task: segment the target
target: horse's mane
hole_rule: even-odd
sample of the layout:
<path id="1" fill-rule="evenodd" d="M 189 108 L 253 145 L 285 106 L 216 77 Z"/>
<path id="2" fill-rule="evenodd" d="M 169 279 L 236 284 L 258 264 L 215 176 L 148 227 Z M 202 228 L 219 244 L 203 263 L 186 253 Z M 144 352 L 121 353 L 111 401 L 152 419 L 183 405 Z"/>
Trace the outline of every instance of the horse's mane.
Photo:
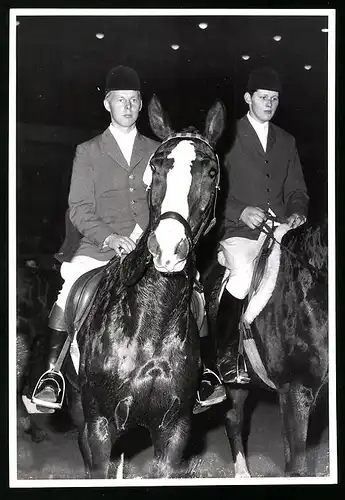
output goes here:
<path id="1" fill-rule="evenodd" d="M 327 223 L 325 222 L 316 225 L 314 224 L 307 224 L 287 233 L 283 238 L 282 245 L 287 247 L 290 250 L 295 253 L 318 270 L 326 270 L 328 261 L 328 242 Z"/>

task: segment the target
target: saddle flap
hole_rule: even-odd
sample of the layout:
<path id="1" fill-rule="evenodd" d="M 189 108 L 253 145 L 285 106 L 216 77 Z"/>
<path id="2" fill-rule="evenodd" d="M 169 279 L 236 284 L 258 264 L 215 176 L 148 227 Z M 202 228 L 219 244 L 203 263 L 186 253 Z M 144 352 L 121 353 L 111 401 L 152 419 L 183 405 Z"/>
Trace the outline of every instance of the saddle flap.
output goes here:
<path id="1" fill-rule="evenodd" d="M 79 330 L 85 319 L 90 309 L 99 286 L 100 282 L 104 275 L 105 266 L 104 266 L 91 270 L 79 277 L 73 285 L 69 293 L 66 305 L 65 314 L 65 320 L 67 327 L 69 333 Z"/>

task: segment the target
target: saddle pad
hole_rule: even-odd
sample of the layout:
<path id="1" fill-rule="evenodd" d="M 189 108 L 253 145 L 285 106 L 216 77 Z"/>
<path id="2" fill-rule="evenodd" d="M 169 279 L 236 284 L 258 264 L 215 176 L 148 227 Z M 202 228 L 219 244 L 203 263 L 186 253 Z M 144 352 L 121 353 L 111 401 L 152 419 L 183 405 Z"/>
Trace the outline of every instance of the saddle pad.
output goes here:
<path id="1" fill-rule="evenodd" d="M 249 326 L 257 316 L 263 309 L 272 295 L 273 291 L 275 287 L 280 265 L 280 260 L 281 252 L 280 243 L 284 235 L 292 228 L 287 224 L 281 224 L 275 229 L 274 233 L 275 241 L 271 252 L 267 260 L 265 273 L 256 293 L 252 296 L 244 313 L 243 319 Z"/>
<path id="2" fill-rule="evenodd" d="M 254 270 L 255 259 L 259 253 L 266 237 L 265 233 L 262 232 L 257 240 L 251 240 L 247 238 L 239 237 L 232 237 L 224 241 L 222 241 L 220 247 L 223 249 L 218 252 L 218 263 L 231 270 L 230 275 L 226 284 L 226 288 L 230 294 L 239 299 L 244 299 L 248 294 Z"/>

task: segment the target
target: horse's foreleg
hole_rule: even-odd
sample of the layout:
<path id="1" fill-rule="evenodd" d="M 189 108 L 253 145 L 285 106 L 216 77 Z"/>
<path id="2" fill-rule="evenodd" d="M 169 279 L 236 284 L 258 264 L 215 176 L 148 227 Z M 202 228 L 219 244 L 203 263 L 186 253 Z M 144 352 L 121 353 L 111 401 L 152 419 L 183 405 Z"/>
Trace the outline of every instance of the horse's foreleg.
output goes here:
<path id="1" fill-rule="evenodd" d="M 279 392 L 280 411 L 282 422 L 282 430 L 284 442 L 284 450 L 286 466 L 285 471 L 286 475 L 295 476 L 303 476 L 307 475 L 306 445 L 309 419 L 310 409 L 313 399 L 312 390 L 300 384 L 291 384 L 287 391 Z"/>
<path id="2" fill-rule="evenodd" d="M 108 477 L 108 473 L 111 451 L 112 446 L 108 420 L 106 417 L 99 416 L 90 421 L 86 422 L 83 434 L 80 443 L 87 462 L 91 453 L 91 475 L 92 479 L 98 478 L 100 479 L 104 479 Z"/>
<path id="3" fill-rule="evenodd" d="M 91 449 L 89 445 L 86 424 L 84 428 L 85 429 L 79 430 L 78 435 L 78 443 L 81 454 L 84 462 L 85 472 L 85 477 L 88 479 L 92 478 L 91 477 L 92 465 L 92 458 Z"/>
<path id="4" fill-rule="evenodd" d="M 225 423 L 226 432 L 230 443 L 234 463 L 235 473 L 235 477 L 244 478 L 251 477 L 247 466 L 243 443 L 243 438 L 242 434 L 243 428 L 243 410 L 245 401 L 248 395 L 248 391 L 243 389 L 231 389 L 226 385 L 226 391 L 232 404 L 231 409 L 226 412 Z"/>
<path id="5" fill-rule="evenodd" d="M 188 417 L 171 423 L 165 428 L 161 427 L 151 433 L 154 450 L 154 462 L 153 473 L 154 477 L 169 477 L 176 473 L 177 469 L 181 462 L 187 439 L 190 425 Z"/>
<path id="6" fill-rule="evenodd" d="M 70 383 L 67 383 L 66 387 L 67 389 L 67 402 L 71 417 L 73 422 L 76 426 L 78 430 L 78 443 L 79 447 L 83 460 L 85 468 L 85 472 L 86 478 L 90 478 L 91 476 L 92 457 L 86 433 L 85 420 L 82 406 L 81 397 L 80 391 Z"/>

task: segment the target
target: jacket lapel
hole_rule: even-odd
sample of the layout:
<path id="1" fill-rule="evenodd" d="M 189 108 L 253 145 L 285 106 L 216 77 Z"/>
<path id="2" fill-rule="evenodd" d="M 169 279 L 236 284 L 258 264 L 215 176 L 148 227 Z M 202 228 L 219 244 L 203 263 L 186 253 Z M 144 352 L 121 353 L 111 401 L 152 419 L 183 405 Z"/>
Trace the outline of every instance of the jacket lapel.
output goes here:
<path id="1" fill-rule="evenodd" d="M 103 151 L 107 154 L 116 162 L 122 166 L 125 170 L 130 170 L 130 167 L 127 162 L 117 142 L 108 128 L 107 128 L 102 135 L 102 147 Z"/>
<path id="2" fill-rule="evenodd" d="M 137 130 L 137 134 L 134 141 L 133 147 L 130 164 L 130 170 L 132 170 L 139 162 L 143 157 L 145 153 L 144 143 L 145 145 L 145 143 L 140 133 Z"/>
<path id="3" fill-rule="evenodd" d="M 240 120 L 241 134 L 244 139 L 247 143 L 249 148 L 255 148 L 256 152 L 263 156 L 264 155 L 269 153 L 273 146 L 276 140 L 276 136 L 273 124 L 269 123 L 268 133 L 267 140 L 266 153 L 264 150 L 257 134 L 246 116 Z"/>
<path id="4" fill-rule="evenodd" d="M 266 153 L 269 153 L 273 147 L 274 144 L 276 140 L 276 135 L 273 124 L 269 123 L 268 133 L 267 142 Z"/>
<path id="5" fill-rule="evenodd" d="M 240 120 L 241 134 L 248 146 L 248 152 L 254 148 L 256 153 L 258 153 L 263 156 L 265 153 L 262 146 L 259 138 L 256 132 L 248 120 L 247 116 L 245 116 Z"/>

